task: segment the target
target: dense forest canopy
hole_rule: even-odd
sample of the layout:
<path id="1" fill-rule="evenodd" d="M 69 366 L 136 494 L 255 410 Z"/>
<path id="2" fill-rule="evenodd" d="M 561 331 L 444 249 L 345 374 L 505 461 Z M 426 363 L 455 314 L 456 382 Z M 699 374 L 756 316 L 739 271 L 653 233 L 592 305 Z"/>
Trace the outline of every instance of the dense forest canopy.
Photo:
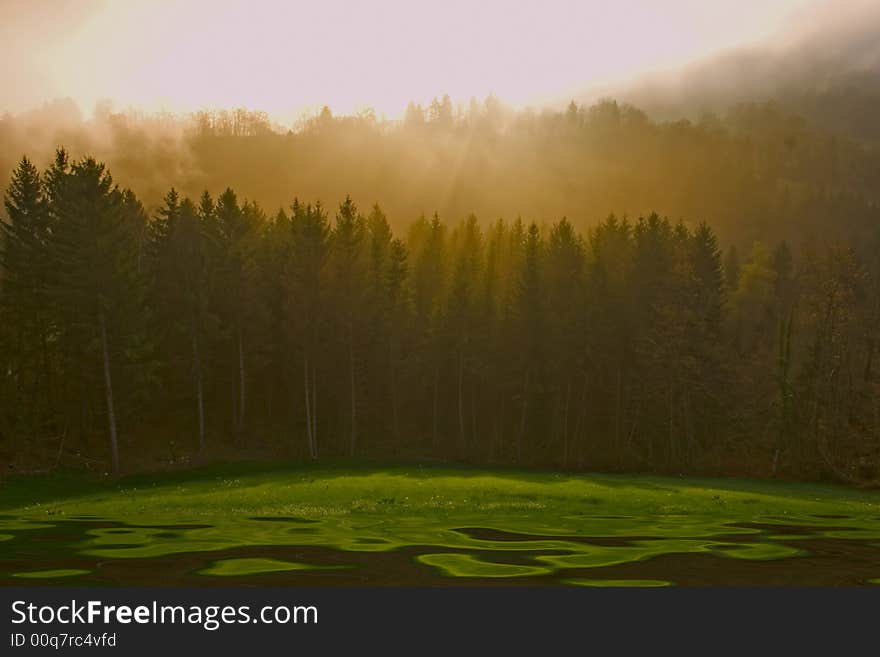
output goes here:
<path id="1" fill-rule="evenodd" d="M 217 196 L 232 182 L 242 198 L 259 201 L 268 211 L 289 205 L 292 193 L 333 206 L 348 194 L 364 203 L 380 202 L 394 228 L 402 231 L 420 215 L 434 212 L 456 221 L 474 212 L 484 227 L 499 217 L 549 223 L 565 215 L 582 231 L 612 212 L 634 218 L 660 208 L 673 219 L 709 222 L 723 240 L 748 249 L 752 241 L 832 237 L 861 241 L 876 222 L 880 171 L 880 153 L 869 143 L 822 129 L 775 103 L 738 104 L 718 114 L 706 114 L 697 120 L 654 120 L 636 107 L 609 100 L 555 111 L 513 111 L 491 97 L 459 107 L 444 97 L 423 108 L 412 103 L 401 121 L 386 121 L 367 110 L 356 116 L 333 116 L 328 109 L 290 128 L 274 125 L 264 113 L 245 110 L 202 112 L 189 116 L 113 113 L 106 105 L 88 122 L 81 119 L 72 103 L 60 103 L 0 120 L 0 173 L 7 177 L 24 152 L 41 166 L 48 164 L 58 143 L 77 155 L 88 153 L 109 164 L 118 180 L 135 190 L 151 214 L 171 186 L 194 199 L 205 189 Z"/>
<path id="2" fill-rule="evenodd" d="M 164 146 L 112 116 L 123 142 L 109 141 L 128 185 L 144 184 L 137 167 L 153 173 L 149 185 L 179 174 L 182 181 L 148 209 L 131 189 L 119 186 L 103 163 L 59 149 L 43 171 L 25 157 L 15 165 L 5 196 L 0 291 L 0 455 L 15 468 L 35 468 L 70 463 L 108 472 L 219 455 L 254 456 L 429 458 L 567 468 L 828 477 L 851 482 L 876 482 L 880 465 L 880 381 L 875 360 L 880 327 L 880 238 L 871 154 L 856 144 L 829 140 L 768 108 L 744 108 L 721 124 L 653 123 L 637 110 L 610 103 L 553 114 L 492 117 L 491 104 L 461 118 L 441 100 L 427 114 L 413 106 L 404 125 L 389 128 L 368 117 L 337 119 L 324 112 L 297 134 L 278 135 L 251 114 L 254 133 L 205 114 L 195 133 Z M 386 205 L 370 204 L 385 193 L 395 204 L 436 205 L 447 210 L 392 224 Z M 632 210 L 635 202 L 674 208 L 672 220 L 654 213 L 597 216 L 597 202 Z M 331 205 L 298 194 L 324 184 L 359 192 Z M 222 175 L 238 189 L 192 192 L 208 180 L 217 186 Z M 192 178 L 179 158 L 182 146 L 198 165 Z M 547 221 L 517 218 L 516 203 L 541 216 Z M 483 216 L 458 211 L 481 203 L 494 206 Z M 562 215 L 569 202 L 580 207 L 571 220 Z"/>

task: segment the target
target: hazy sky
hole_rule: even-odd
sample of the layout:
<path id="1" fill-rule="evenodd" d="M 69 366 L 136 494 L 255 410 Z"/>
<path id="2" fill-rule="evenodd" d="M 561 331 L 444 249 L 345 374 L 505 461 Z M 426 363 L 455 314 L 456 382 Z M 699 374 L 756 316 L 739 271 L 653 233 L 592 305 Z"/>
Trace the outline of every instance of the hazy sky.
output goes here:
<path id="1" fill-rule="evenodd" d="M 398 115 L 410 99 L 422 102 L 446 92 L 459 101 L 494 93 L 512 105 L 533 104 L 564 92 L 681 64 L 727 48 L 772 40 L 821 2 L 814 0 L 548 0 L 537 2 L 488 0 L 464 2 L 454 0 L 292 1 L 247 0 L 0 0 L 0 110 L 19 111 L 53 98 L 71 96 L 88 113 L 99 99 L 112 98 L 118 107 L 137 105 L 149 109 L 190 110 L 206 106 L 245 106 L 270 111 L 279 119 L 324 103 L 343 113 L 369 105 L 391 116 Z"/>

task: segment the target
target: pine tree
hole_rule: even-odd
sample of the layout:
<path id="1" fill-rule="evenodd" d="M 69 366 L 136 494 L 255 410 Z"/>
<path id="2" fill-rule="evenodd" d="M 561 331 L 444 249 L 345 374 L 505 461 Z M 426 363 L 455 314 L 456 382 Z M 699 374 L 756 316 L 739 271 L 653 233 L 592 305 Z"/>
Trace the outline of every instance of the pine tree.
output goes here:
<path id="1" fill-rule="evenodd" d="M 340 204 L 336 217 L 336 222 L 332 236 L 331 271 L 338 334 L 344 336 L 347 359 L 349 410 L 349 455 L 355 456 L 358 439 L 358 382 L 359 373 L 356 361 L 360 356 L 359 343 L 361 337 L 359 321 L 364 295 L 365 268 L 364 247 L 366 227 L 364 219 L 349 196 Z"/>
<path id="2" fill-rule="evenodd" d="M 724 270 L 721 263 L 721 254 L 716 237 L 711 229 L 705 222 L 701 222 L 692 237 L 689 258 L 695 282 L 697 312 L 704 322 L 706 330 L 710 333 L 713 339 L 717 339 L 721 326 L 721 316 L 724 303 L 725 287 Z"/>
<path id="3" fill-rule="evenodd" d="M 8 346 L 7 364 L 2 375 L 7 381 L 2 387 L 9 396 L 9 404 L 3 407 L 16 410 L 5 422 L 13 436 L 26 435 L 33 437 L 53 424 L 56 369 L 53 344 L 54 330 L 47 295 L 47 287 L 52 268 L 48 255 L 48 244 L 52 228 L 41 175 L 34 165 L 24 156 L 13 172 L 4 200 L 8 221 L 0 221 L 0 285 L 2 289 L 0 304 Z"/>
<path id="4" fill-rule="evenodd" d="M 731 245 L 726 252 L 724 263 L 724 272 L 725 286 L 728 293 L 737 289 L 740 273 L 740 263 L 738 250 L 735 245 Z"/>
<path id="5" fill-rule="evenodd" d="M 208 296 L 206 252 L 202 224 L 197 208 L 189 199 L 181 199 L 173 188 L 165 197 L 165 202 L 150 225 L 151 289 L 152 305 L 155 309 L 156 335 L 164 333 L 162 343 L 166 368 L 175 369 L 178 363 L 187 363 L 193 387 L 197 421 L 197 443 L 200 454 L 206 448 L 206 424 L 204 370 L 204 326 Z"/>
<path id="6" fill-rule="evenodd" d="M 90 158 L 72 164 L 52 205 L 57 219 L 50 246 L 55 273 L 51 282 L 52 301 L 61 312 L 62 336 L 75 360 L 70 366 L 91 369 L 83 358 L 95 355 L 93 345 L 97 344 L 102 373 L 113 476 L 118 476 L 120 471 L 116 391 L 114 387 L 114 365 L 123 359 L 138 319 L 136 309 L 139 302 L 137 272 L 137 238 L 140 228 L 132 220 L 132 214 L 126 210 L 124 197 L 103 165 Z"/>
<path id="7" fill-rule="evenodd" d="M 579 374 L 584 371 L 586 346 L 584 342 L 584 257 L 583 246 L 570 222 L 564 218 L 551 228 L 547 248 L 546 267 L 547 307 L 549 365 L 554 381 L 555 396 L 561 417 L 557 429 L 560 435 L 562 465 L 567 467 L 570 455 L 572 394 L 576 394 L 575 384 Z"/>
<path id="8" fill-rule="evenodd" d="M 394 238 L 390 245 L 385 273 L 385 286 L 387 298 L 388 324 L 388 338 L 389 346 L 388 350 L 391 406 L 392 410 L 392 435 L 395 441 L 399 443 L 402 437 L 400 429 L 400 397 L 398 381 L 404 338 L 409 328 L 409 301 L 406 284 L 408 274 L 407 251 L 403 241 Z"/>
<path id="9" fill-rule="evenodd" d="M 317 403 L 319 363 L 326 319 L 326 290 L 325 265 L 328 255 L 330 230 L 325 212 L 321 205 L 304 205 L 295 199 L 291 209 L 292 244 L 287 276 L 289 282 L 287 314 L 293 340 L 301 347 L 303 366 L 303 398 L 305 409 L 307 444 L 310 458 L 314 460 L 318 458 L 318 408 Z"/>
<path id="10" fill-rule="evenodd" d="M 592 433 L 599 439 L 608 438 L 605 450 L 592 449 L 593 464 L 606 457 L 605 465 L 617 464 L 618 447 L 631 432 L 626 423 L 627 408 L 632 405 L 632 382 L 638 378 L 634 370 L 636 333 L 639 323 L 636 317 L 638 287 L 633 283 L 635 266 L 635 242 L 633 229 L 629 222 L 611 215 L 591 232 L 588 292 L 591 303 L 587 305 L 588 341 L 588 353 L 594 356 L 589 375 L 594 384 L 592 389 L 596 412 L 589 417 Z"/>
<path id="11" fill-rule="evenodd" d="M 459 449 L 463 450 L 468 447 L 468 433 L 465 415 L 465 386 L 468 381 L 473 385 L 470 374 L 475 365 L 476 350 L 474 343 L 479 319 L 477 315 L 479 308 L 477 301 L 483 254 L 482 234 L 475 216 L 471 214 L 452 236 L 455 246 L 455 261 L 445 316 L 447 333 L 454 349 L 456 378 Z"/>
<path id="12" fill-rule="evenodd" d="M 541 367 L 543 359 L 542 342 L 544 328 L 543 309 L 544 303 L 541 276 L 543 244 L 538 226 L 533 221 L 527 228 L 524 246 L 524 255 L 515 304 L 515 312 L 520 340 L 518 347 L 522 381 L 521 393 L 521 413 L 516 445 L 517 462 L 522 462 L 524 457 L 524 441 L 529 428 L 529 412 L 535 401 L 535 389 L 541 385 Z"/>
<path id="13" fill-rule="evenodd" d="M 235 434 L 239 442 L 243 437 L 246 424 L 248 331 L 256 296 L 253 292 L 253 267 L 254 255 L 259 235 L 259 226 L 263 218 L 258 208 L 248 203 L 240 206 L 235 192 L 228 187 L 218 198 L 209 222 L 206 228 L 212 237 L 213 297 L 213 305 L 225 328 L 226 360 L 231 366 L 228 370 L 233 394 L 232 417 Z M 207 199 L 203 199 L 203 213 L 207 208 Z"/>
<path id="14" fill-rule="evenodd" d="M 366 220 L 366 239 L 369 251 L 368 277 L 364 308 L 366 321 L 362 329 L 362 346 L 364 366 L 364 382 L 361 399 L 366 412 L 362 420 L 363 434 L 379 436 L 387 435 L 393 424 L 394 413 L 392 396 L 393 372 L 389 367 L 392 300 L 388 286 L 387 275 L 390 262 L 393 235 L 386 216 L 378 204 L 374 204 Z"/>
<path id="15" fill-rule="evenodd" d="M 292 360 L 293 345 L 287 327 L 288 282 L 286 278 L 292 251 L 293 236 L 290 219 L 283 208 L 279 208 L 273 218 L 267 222 L 260 238 L 256 257 L 257 287 L 263 312 L 260 317 L 258 334 L 264 337 L 259 352 L 259 370 L 256 377 L 264 386 L 266 420 L 274 427 L 278 425 L 279 413 L 285 416 L 292 389 L 291 372 L 299 372 Z"/>
<path id="16" fill-rule="evenodd" d="M 431 418 L 431 443 L 435 452 L 440 447 L 440 378 L 443 353 L 442 325 L 442 311 L 446 289 L 446 229 L 435 212 L 430 222 L 421 217 L 411 228 L 408 242 L 410 251 L 413 255 L 413 271 L 410 280 L 414 310 L 416 350 L 421 356 L 418 363 L 427 373 L 425 378 L 428 383 L 422 398 L 431 400 L 429 407 L 421 411 Z"/>

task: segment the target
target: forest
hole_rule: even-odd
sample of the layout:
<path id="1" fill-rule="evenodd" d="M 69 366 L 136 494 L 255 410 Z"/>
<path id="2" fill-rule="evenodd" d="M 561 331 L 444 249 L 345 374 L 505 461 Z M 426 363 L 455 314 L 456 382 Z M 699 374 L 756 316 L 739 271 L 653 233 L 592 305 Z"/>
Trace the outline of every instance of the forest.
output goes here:
<path id="1" fill-rule="evenodd" d="M 636 217 L 658 211 L 674 220 L 709 221 L 722 241 L 748 250 L 754 241 L 800 243 L 804 238 L 858 241 L 873 237 L 880 200 L 880 154 L 869 138 L 855 139 L 842 129 L 823 129 L 778 102 L 733 103 L 722 112 L 660 121 L 633 105 L 609 100 L 537 110 L 513 110 L 491 96 L 462 105 L 442 96 L 424 106 L 412 102 L 400 120 L 384 119 L 369 108 L 356 115 L 334 115 L 328 107 L 289 125 L 274 124 L 265 113 L 243 109 L 202 111 L 187 115 L 155 114 L 98 107 L 93 118 L 85 120 L 73 102 L 58 101 L 28 112 L 0 117 L 0 180 L 6 181 L 25 153 L 41 168 L 50 165 L 59 144 L 78 156 L 88 154 L 107 164 L 116 178 L 134 189 L 151 214 L 171 187 L 195 200 L 206 189 L 215 197 L 231 185 L 241 197 L 257 201 L 269 212 L 290 205 L 294 196 L 335 205 L 348 195 L 366 205 L 380 202 L 394 231 L 405 232 L 418 215 L 438 212 L 445 221 L 456 221 L 474 213 L 484 226 L 499 217 L 551 222 L 565 216 L 582 232 L 610 213 Z"/>
<path id="2" fill-rule="evenodd" d="M 132 152 L 120 161 L 122 187 L 103 162 L 59 148 L 43 170 L 25 156 L 14 167 L 6 190 L 0 265 L 0 458 L 18 472 L 66 465 L 111 474 L 218 458 L 355 458 L 444 461 L 592 471 L 739 475 L 834 480 L 869 486 L 880 478 L 880 374 L 875 360 L 880 336 L 880 241 L 876 152 L 787 118 L 771 106 L 743 106 L 724 119 L 655 123 L 636 109 L 609 101 L 554 113 L 508 115 L 488 101 L 460 115 L 438 100 L 427 111 L 412 104 L 402 124 L 389 129 L 373 117 L 341 118 L 324 111 L 296 133 L 278 133 L 260 114 L 199 114 L 186 138 L 188 152 L 226 167 L 156 189 L 176 168 L 147 148 L 141 167 L 152 168 L 142 202 Z"/>

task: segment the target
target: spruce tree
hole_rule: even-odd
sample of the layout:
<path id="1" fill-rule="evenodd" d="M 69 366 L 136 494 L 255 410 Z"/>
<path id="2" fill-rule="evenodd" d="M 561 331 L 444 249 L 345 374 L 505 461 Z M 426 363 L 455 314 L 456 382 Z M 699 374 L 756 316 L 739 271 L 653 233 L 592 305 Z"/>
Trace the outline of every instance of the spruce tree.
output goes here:
<path id="1" fill-rule="evenodd" d="M 350 456 L 355 456 L 358 440 L 358 405 L 359 369 L 358 365 L 360 340 L 362 339 L 360 322 L 362 306 L 365 296 L 365 220 L 349 196 L 340 205 L 336 215 L 336 222 L 332 235 L 332 247 L 330 256 L 332 293 L 334 301 L 337 335 L 344 336 L 344 349 L 347 353 L 346 363 L 347 377 L 347 394 L 349 401 L 349 438 L 348 452 Z"/>
<path id="2" fill-rule="evenodd" d="M 62 338 L 67 344 L 71 367 L 91 371 L 94 357 L 101 369 L 113 475 L 118 476 L 120 469 L 116 391 L 114 373 L 118 364 L 120 370 L 138 319 L 137 241 L 139 228 L 126 208 L 124 196 L 102 164 L 90 157 L 73 163 L 53 204 L 57 220 L 50 244 L 54 273 L 50 288 L 53 302 L 60 312 Z"/>
<path id="3" fill-rule="evenodd" d="M 51 235 L 51 220 L 40 173 L 25 156 L 13 172 L 4 200 L 8 221 L 0 221 L 0 313 L 3 317 L 6 354 L 2 388 L 8 396 L 8 403 L 3 406 L 11 412 L 4 423 L 13 436 L 26 435 L 33 437 L 54 424 L 54 406 L 56 367 L 53 344 L 54 332 L 47 287 L 52 268 L 48 255 L 48 241 Z"/>
<path id="4" fill-rule="evenodd" d="M 514 308 L 519 337 L 518 352 L 521 376 L 520 403 L 520 415 L 516 446 L 516 457 L 518 462 L 522 462 L 524 455 L 524 443 L 529 427 L 530 412 L 534 414 L 535 390 L 541 386 L 541 373 L 544 323 L 543 309 L 544 305 L 541 270 L 543 251 L 543 243 L 538 226 L 533 221 L 527 228 L 524 244 L 524 256 L 516 296 Z"/>
<path id="5" fill-rule="evenodd" d="M 302 356 L 303 388 L 303 401 L 305 408 L 306 433 L 309 456 L 314 461 L 318 458 L 318 381 L 327 315 L 327 291 L 325 269 L 330 247 L 330 231 L 325 210 L 320 204 L 305 205 L 294 199 L 291 216 L 292 243 L 286 278 L 288 285 L 286 313 L 292 341 L 298 346 Z"/>
<path id="6" fill-rule="evenodd" d="M 165 202 L 150 225 L 151 293 L 156 338 L 161 340 L 164 361 L 171 383 L 181 378 L 187 381 L 186 388 L 192 388 L 197 421 L 197 445 L 200 453 L 204 451 L 206 444 L 206 423 L 204 369 L 205 338 L 204 329 L 208 298 L 206 253 L 202 220 L 195 205 L 188 199 L 181 199 L 173 188 L 165 197 Z"/>

